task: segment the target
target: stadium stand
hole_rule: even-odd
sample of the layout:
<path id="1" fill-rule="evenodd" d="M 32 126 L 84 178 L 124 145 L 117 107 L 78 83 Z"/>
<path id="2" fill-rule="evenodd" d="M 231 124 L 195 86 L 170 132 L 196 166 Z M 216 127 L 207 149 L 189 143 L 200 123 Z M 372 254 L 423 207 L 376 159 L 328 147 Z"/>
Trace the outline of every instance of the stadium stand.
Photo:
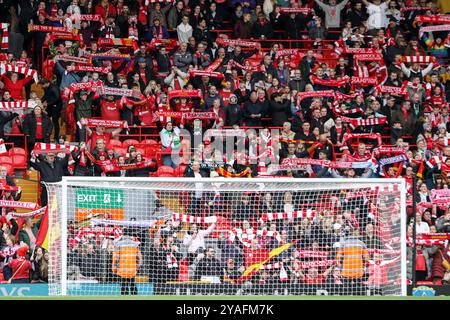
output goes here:
<path id="1" fill-rule="evenodd" d="M 413 199 L 417 202 L 416 234 L 429 234 L 428 240 L 409 246 L 408 256 L 416 255 L 416 262 L 409 265 L 408 278 L 424 284 L 449 284 L 450 275 L 441 262 L 450 258 L 449 243 L 441 236 L 450 234 L 450 207 L 435 200 L 434 190 L 449 189 L 450 179 L 450 63 L 450 17 L 436 1 L 418 0 L 307 0 L 301 1 L 267 0 L 247 1 L 83 0 L 9 1 L 0 2 L 0 26 L 2 34 L 0 65 L 0 173 L 3 200 L 21 195 L 39 200 L 41 207 L 47 204 L 46 188 L 39 182 L 58 182 L 65 175 L 147 177 L 210 177 L 215 176 L 240 177 L 366 177 L 375 178 L 404 177 L 408 186 L 408 218 L 414 218 Z M 17 218 L 16 208 L 2 207 L 2 227 L 0 239 L 1 278 L 6 281 L 14 275 L 19 261 L 30 260 L 29 278 L 19 273 L 12 282 L 46 282 L 48 259 L 40 226 L 42 212 L 33 219 Z M 230 154 L 215 149 L 221 139 L 242 129 L 253 129 L 261 135 L 238 135 L 232 144 L 242 148 Z M 93 251 L 100 250 L 99 244 L 84 235 L 73 239 L 80 251 L 94 243 Z M 180 279 L 186 279 L 187 257 L 180 257 Z M 26 178 L 20 184 L 25 190 L 17 189 L 14 178 Z M 270 152 L 258 153 L 262 141 Z M 373 166 L 357 167 L 359 162 L 371 162 Z M 27 255 L 20 248 L 24 243 L 30 248 Z M 191 201 L 188 196 L 180 193 L 180 201 Z M 193 170 L 193 162 L 200 162 L 200 169 Z M 350 167 L 338 166 L 341 162 L 353 163 Z M 346 220 L 343 227 L 353 225 Z M 367 238 L 367 230 L 359 231 Z"/>

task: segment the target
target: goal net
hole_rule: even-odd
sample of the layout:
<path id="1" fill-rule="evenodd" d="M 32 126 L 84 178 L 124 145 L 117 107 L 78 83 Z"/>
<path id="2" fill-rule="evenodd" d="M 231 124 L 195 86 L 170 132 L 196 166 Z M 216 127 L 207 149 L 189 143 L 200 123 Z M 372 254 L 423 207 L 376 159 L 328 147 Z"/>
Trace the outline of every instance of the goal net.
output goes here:
<path id="1" fill-rule="evenodd" d="M 305 179 L 161 178 L 65 177 L 60 184 L 48 184 L 50 256 L 49 282 L 52 295 L 221 295 L 406 295 L 406 224 L 404 179 Z"/>

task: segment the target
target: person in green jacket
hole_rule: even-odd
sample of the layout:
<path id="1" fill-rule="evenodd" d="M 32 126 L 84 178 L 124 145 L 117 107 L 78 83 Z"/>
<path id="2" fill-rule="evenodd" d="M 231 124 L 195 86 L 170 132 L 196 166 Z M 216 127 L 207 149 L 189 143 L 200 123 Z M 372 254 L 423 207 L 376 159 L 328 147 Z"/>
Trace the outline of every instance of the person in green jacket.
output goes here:
<path id="1" fill-rule="evenodd" d="M 19 232 L 19 242 L 23 242 L 27 244 L 31 251 L 33 251 L 36 245 L 37 236 L 39 231 L 42 219 L 42 216 L 36 224 L 32 218 L 26 218 L 21 230 Z"/>

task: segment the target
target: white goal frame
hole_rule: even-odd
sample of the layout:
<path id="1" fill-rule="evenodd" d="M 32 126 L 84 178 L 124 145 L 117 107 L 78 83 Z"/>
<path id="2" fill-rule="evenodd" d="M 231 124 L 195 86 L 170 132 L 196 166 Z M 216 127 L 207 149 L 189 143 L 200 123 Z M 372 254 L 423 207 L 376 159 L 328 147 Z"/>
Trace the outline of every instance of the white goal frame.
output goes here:
<path id="1" fill-rule="evenodd" d="M 400 178 L 393 179 L 391 178 L 382 179 L 378 178 L 357 178 L 353 179 L 339 178 L 235 178 L 205 178 L 200 182 L 216 183 L 230 182 L 243 183 L 266 183 L 270 182 L 281 183 L 306 183 L 311 182 L 323 184 L 323 190 L 329 189 L 326 184 L 340 184 L 344 183 L 361 184 L 377 184 L 381 186 L 385 184 L 394 183 L 399 185 L 400 198 L 401 230 L 401 296 L 407 296 L 407 250 L 406 235 L 407 231 L 406 202 L 406 184 L 404 179 Z M 65 176 L 58 185 L 61 185 L 61 208 L 60 212 L 61 226 L 60 232 L 61 240 L 61 295 L 66 296 L 68 284 L 67 275 L 67 259 L 68 253 L 67 249 L 68 231 L 68 208 L 67 204 L 68 198 L 68 186 L 75 182 L 82 183 L 87 183 L 92 182 L 101 183 L 120 182 L 118 188 L 124 189 L 128 188 L 121 183 L 132 182 L 150 182 L 154 183 L 187 182 L 199 182 L 199 179 L 193 178 L 172 177 L 168 178 L 150 177 L 93 177 L 71 176 Z M 114 185 L 108 184 L 108 188 L 114 188 Z M 316 188 L 313 190 L 322 190 L 322 188 Z"/>

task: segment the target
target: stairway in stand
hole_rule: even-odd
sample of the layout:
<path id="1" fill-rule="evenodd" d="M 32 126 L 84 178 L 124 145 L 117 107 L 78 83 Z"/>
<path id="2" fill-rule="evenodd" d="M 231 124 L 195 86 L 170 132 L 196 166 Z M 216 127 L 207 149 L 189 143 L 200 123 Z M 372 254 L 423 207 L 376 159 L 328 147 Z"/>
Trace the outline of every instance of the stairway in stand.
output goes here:
<path id="1" fill-rule="evenodd" d="M 28 179 L 18 178 L 16 177 L 22 177 L 22 174 L 16 173 L 15 183 L 22 188 L 22 195 L 20 201 L 38 203 L 38 171 L 32 169 L 27 171 Z M 17 212 L 29 212 L 29 210 L 23 209 L 24 210 L 18 209 Z"/>

